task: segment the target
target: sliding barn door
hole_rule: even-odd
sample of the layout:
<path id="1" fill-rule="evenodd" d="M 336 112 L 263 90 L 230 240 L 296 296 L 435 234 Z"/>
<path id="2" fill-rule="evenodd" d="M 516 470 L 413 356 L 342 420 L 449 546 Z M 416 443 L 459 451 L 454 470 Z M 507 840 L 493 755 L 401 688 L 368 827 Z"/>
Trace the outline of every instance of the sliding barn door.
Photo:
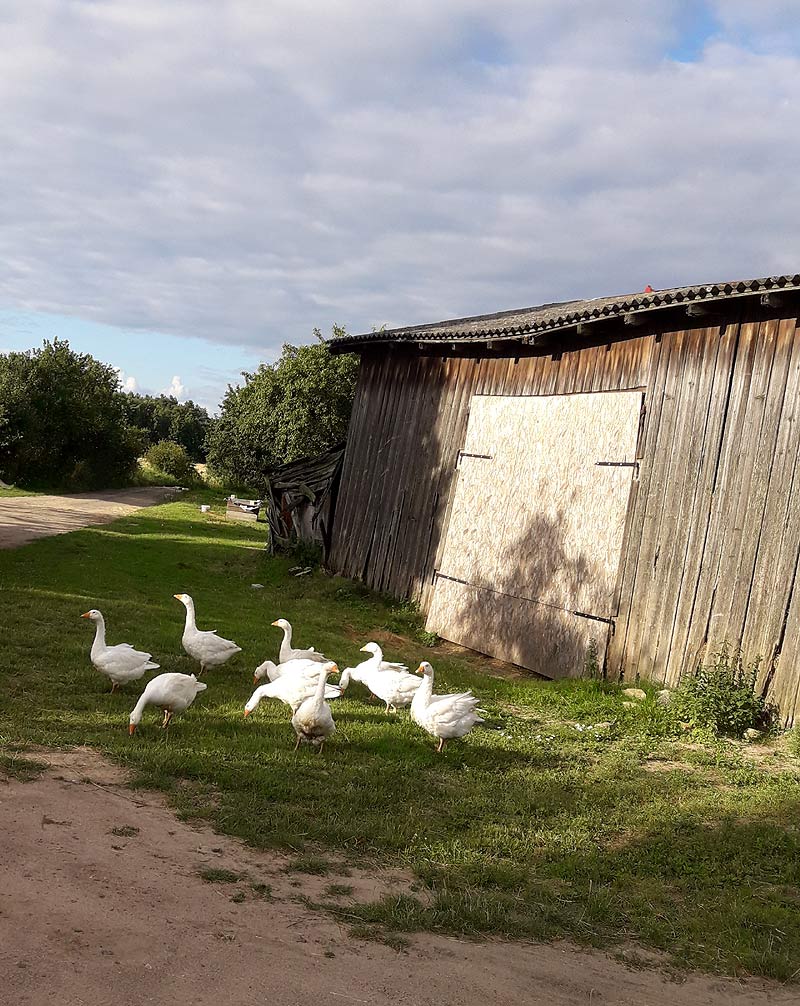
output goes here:
<path id="1" fill-rule="evenodd" d="M 464 449 L 459 452 L 457 482 L 427 621 L 428 629 L 449 640 L 552 677 L 581 674 L 592 651 L 602 664 L 615 607 L 615 590 L 631 483 L 637 474 L 636 449 L 644 395 L 638 391 L 534 397 L 475 396 L 472 400 Z"/>

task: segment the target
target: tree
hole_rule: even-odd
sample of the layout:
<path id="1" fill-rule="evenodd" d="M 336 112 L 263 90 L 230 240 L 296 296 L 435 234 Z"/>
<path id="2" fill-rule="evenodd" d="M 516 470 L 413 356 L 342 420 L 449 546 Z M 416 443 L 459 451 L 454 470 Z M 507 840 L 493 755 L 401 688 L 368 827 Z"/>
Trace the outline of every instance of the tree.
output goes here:
<path id="1" fill-rule="evenodd" d="M 0 355 L 0 475 L 7 480 L 31 484 L 91 488 L 124 483 L 135 470 L 137 454 L 137 435 L 128 427 L 115 369 L 89 356 L 72 351 L 67 341 L 57 339 L 44 343 L 41 349 Z"/>
<path id="2" fill-rule="evenodd" d="M 182 404 L 173 396 L 150 396 L 127 392 L 124 396 L 125 411 L 130 424 L 147 431 L 149 443 L 153 445 L 163 440 L 170 440 L 182 445 L 193 460 L 200 461 L 205 459 L 207 438 L 212 422 L 207 410 L 190 400 Z"/>
<path id="3" fill-rule="evenodd" d="M 279 359 L 272 365 L 262 364 L 255 373 L 243 373 L 244 384 L 229 387 L 222 404 L 221 413 L 209 437 L 208 462 L 215 473 L 234 483 L 256 486 L 263 484 L 268 469 L 276 465 L 319 454 L 345 439 L 355 391 L 358 369 L 358 357 L 351 354 L 333 355 L 318 329 L 314 329 L 317 343 L 301 346 L 284 345 Z M 334 337 L 346 334 L 342 328 L 334 326 Z"/>

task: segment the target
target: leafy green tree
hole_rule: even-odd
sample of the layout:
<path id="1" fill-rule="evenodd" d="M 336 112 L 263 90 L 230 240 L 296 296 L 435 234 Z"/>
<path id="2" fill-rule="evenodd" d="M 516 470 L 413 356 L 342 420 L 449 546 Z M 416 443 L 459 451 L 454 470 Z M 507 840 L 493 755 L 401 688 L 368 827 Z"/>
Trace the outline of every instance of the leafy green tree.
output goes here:
<path id="1" fill-rule="evenodd" d="M 279 359 L 272 365 L 262 364 L 255 373 L 243 373 L 244 384 L 229 387 L 222 404 L 221 413 L 209 436 L 208 462 L 214 472 L 227 480 L 243 485 L 261 486 L 270 467 L 320 453 L 345 439 L 354 396 L 358 370 L 358 357 L 351 354 L 333 355 L 318 329 L 314 330 L 317 343 L 301 346 L 284 345 Z M 343 328 L 334 326 L 334 337 L 346 334 Z"/>
<path id="2" fill-rule="evenodd" d="M 115 369 L 87 355 L 74 352 L 67 341 L 56 339 L 44 343 L 41 349 L 0 355 L 0 474 L 6 480 L 25 484 L 91 488 L 125 483 L 136 469 L 137 435 L 128 427 Z"/>
<path id="3" fill-rule="evenodd" d="M 206 410 L 192 401 L 182 403 L 172 396 L 151 396 L 128 392 L 124 397 L 125 411 L 130 424 L 147 431 L 149 443 L 152 445 L 164 440 L 170 440 L 182 445 L 194 461 L 205 460 L 207 438 L 213 421 Z"/>

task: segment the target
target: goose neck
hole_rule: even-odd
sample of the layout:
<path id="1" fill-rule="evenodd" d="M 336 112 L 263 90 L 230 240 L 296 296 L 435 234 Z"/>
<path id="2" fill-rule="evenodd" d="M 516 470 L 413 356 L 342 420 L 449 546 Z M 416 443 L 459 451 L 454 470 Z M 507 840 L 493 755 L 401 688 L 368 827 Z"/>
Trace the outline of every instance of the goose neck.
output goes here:
<path id="1" fill-rule="evenodd" d="M 424 674 L 423 679 L 415 693 L 414 698 L 411 703 L 418 708 L 421 707 L 426 707 L 429 705 L 433 689 L 433 674 Z"/>
<path id="2" fill-rule="evenodd" d="M 320 670 L 319 677 L 315 693 L 315 707 L 320 710 L 324 701 L 324 695 L 329 671 L 324 668 Z"/>
<path id="3" fill-rule="evenodd" d="M 96 627 L 95 636 L 92 647 L 93 651 L 103 650 L 106 645 L 106 635 L 104 618 L 101 615 L 95 622 Z"/>
<path id="4" fill-rule="evenodd" d="M 185 602 L 186 613 L 185 620 L 185 631 L 192 631 L 196 630 L 196 625 L 195 610 L 193 601 L 191 600 Z"/>
<path id="5" fill-rule="evenodd" d="M 138 725 L 141 721 L 143 713 L 148 702 L 145 692 L 140 697 L 131 713 L 129 722 L 133 725 Z"/>

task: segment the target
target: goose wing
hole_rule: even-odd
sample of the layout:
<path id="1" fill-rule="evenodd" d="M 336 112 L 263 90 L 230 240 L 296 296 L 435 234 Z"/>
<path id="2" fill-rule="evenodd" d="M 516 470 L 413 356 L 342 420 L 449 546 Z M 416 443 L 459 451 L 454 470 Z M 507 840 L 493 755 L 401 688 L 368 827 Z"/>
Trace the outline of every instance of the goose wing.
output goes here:
<path id="1" fill-rule="evenodd" d="M 381 672 L 395 672 L 408 673 L 408 666 L 397 662 L 393 662 L 381 661 L 378 669 Z"/>

